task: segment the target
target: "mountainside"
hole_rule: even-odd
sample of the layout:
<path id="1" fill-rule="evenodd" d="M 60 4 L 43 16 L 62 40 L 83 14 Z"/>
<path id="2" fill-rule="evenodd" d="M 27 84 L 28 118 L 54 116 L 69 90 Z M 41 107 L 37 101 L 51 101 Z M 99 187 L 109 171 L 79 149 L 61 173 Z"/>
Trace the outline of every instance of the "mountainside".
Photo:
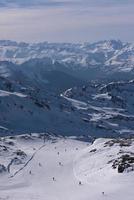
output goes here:
<path id="1" fill-rule="evenodd" d="M 110 40 L 112 41 L 103 41 L 92 44 L 77 44 L 41 43 L 35 44 L 19 43 L 11 41 L 0 41 L 0 127 L 0 135 L 21 133 L 42 132 L 46 131 L 66 135 L 88 135 L 98 137 L 104 136 L 111 137 L 134 135 L 134 117 L 133 94 L 134 90 L 133 71 L 133 45 L 128 43 L 123 43 L 120 41 Z M 120 63 L 112 63 L 112 59 L 119 59 Z M 93 58 L 95 62 L 93 63 Z"/>
<path id="2" fill-rule="evenodd" d="M 92 82 L 84 84 L 84 83 L 74 79 L 68 75 L 64 74 L 61 74 L 61 80 L 58 72 L 58 79 L 55 78 L 55 74 L 54 71 L 49 73 L 54 76 L 49 76 L 46 72 L 45 75 L 46 79 L 40 79 L 37 72 L 35 79 L 29 72 L 27 76 L 17 76 L 14 74 L 9 78 L 0 77 L 0 113 L 1 111 L 0 120 L 0 124 L 1 134 L 11 134 L 30 132 L 42 132 L 46 130 L 53 133 L 67 135 L 84 135 L 96 137 L 100 137 L 105 136 L 105 137 L 132 136 L 134 135 L 134 107 L 133 103 L 134 95 L 134 81 L 121 81 L 108 83 L 104 82 L 105 83 Z M 67 83 L 66 87 L 60 86 L 61 82 Z M 70 86 L 74 86 L 69 89 L 64 90 Z M 78 85 L 74 87 L 75 84 Z"/>
<path id="3" fill-rule="evenodd" d="M 62 131 L 66 134 L 72 134 L 73 128 L 77 133 L 82 123 L 82 127 L 84 126 L 83 122 L 80 121 L 76 114 L 72 114 L 71 119 L 70 118 L 70 112 L 72 108 L 67 104 L 69 103 L 64 103 L 64 99 L 60 98 L 60 93 L 66 89 L 75 85 L 79 85 L 84 82 L 80 80 L 62 72 L 52 71 L 44 72 L 42 68 L 36 70 L 26 71 L 22 71 L 14 66 L 13 70 L 9 67 L 5 73 L 6 74 L 8 70 L 8 76 L 0 77 L 0 127 L 1 131 L 0 134 L 8 134 L 12 132 L 13 134 L 17 133 L 34 132 L 34 131 L 41 132 L 45 130 L 56 133 L 61 133 Z M 75 125 L 75 129 L 72 124 L 71 124 L 73 119 L 74 124 L 79 124 L 79 126 Z M 83 127 L 80 131 L 82 135 L 82 131 Z"/>
<path id="4" fill-rule="evenodd" d="M 89 132 L 93 133 L 97 136 L 105 134 L 105 136 L 111 133 L 115 136 L 118 135 L 123 136 L 133 135 L 134 133 L 134 96 L 134 81 L 132 80 L 130 81 L 122 81 L 106 83 L 92 82 L 84 86 L 72 88 L 66 91 L 62 96 L 66 101 L 70 102 L 72 106 L 78 110 L 80 114 L 83 121 L 88 124 L 89 128 Z"/>
<path id="5" fill-rule="evenodd" d="M 41 200 L 47 199 L 52 200 L 82 200 L 94 199 L 101 200 L 105 199 L 112 200 L 114 199 L 119 200 L 127 199 L 128 200 L 133 200 L 134 192 L 133 187 L 134 171 L 134 143 L 133 139 L 99 139 L 95 140 L 93 144 L 86 142 L 78 141 L 76 137 L 72 138 L 68 138 L 41 133 L 43 134 L 36 134 L 16 136 L 11 136 L 0 138 L 0 198 L 3 200 L 28 200 L 32 199 Z"/>

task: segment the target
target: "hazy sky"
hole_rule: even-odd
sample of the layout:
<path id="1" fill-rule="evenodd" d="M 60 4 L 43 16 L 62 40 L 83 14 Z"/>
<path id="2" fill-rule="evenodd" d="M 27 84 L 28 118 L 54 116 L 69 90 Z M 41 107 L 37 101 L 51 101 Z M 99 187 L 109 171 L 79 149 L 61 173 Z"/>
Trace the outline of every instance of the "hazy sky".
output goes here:
<path id="1" fill-rule="evenodd" d="M 130 41 L 134 42 L 134 0 L 0 0 L 0 39 L 10 39 L 20 41 L 27 41 L 36 42 L 40 41 L 59 42 L 89 42 L 107 39 L 120 39 L 124 41 Z"/>

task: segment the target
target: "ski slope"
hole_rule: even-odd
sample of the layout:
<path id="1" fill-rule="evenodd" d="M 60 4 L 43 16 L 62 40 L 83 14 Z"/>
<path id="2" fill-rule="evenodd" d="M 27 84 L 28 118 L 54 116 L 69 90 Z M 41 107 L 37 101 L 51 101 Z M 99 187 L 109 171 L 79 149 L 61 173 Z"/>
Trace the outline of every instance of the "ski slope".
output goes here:
<path id="1" fill-rule="evenodd" d="M 14 145 L 11 149 L 10 154 L 6 153 L 0 156 L 0 163 L 4 163 L 5 167 L 11 159 L 16 149 L 20 149 L 26 153 L 27 157 L 24 163 L 20 165 L 10 165 L 10 173 L 6 173 L 0 174 L 0 199 L 3 200 L 70 200 L 88 200 L 92 199 L 97 200 L 104 200 L 102 199 L 111 200 L 133 200 L 134 192 L 133 188 L 134 172 L 119 174 L 113 169 L 106 165 L 108 155 L 112 153 L 112 149 L 108 151 L 108 146 L 105 152 L 102 146 L 107 141 L 106 139 L 98 140 L 92 145 L 90 143 L 84 142 L 69 138 L 54 138 L 49 140 L 45 140 L 40 138 L 22 138 L 19 136 L 15 136 L 17 137 L 12 139 L 8 138 L 1 140 L 1 145 L 3 144 L 9 146 L 9 142 L 14 141 Z M 99 152 L 93 155 L 95 153 L 89 153 L 93 148 L 98 148 Z M 120 147 L 114 148 L 113 154 L 116 154 Z M 99 172 L 99 168 L 103 167 L 102 173 Z M 82 185 L 79 185 L 79 181 L 81 181 Z"/>

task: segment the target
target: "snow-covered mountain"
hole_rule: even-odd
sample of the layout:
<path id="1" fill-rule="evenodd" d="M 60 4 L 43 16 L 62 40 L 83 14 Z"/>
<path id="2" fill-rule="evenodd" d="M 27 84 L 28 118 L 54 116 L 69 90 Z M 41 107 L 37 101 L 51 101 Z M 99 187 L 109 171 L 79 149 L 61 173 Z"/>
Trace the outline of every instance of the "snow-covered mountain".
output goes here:
<path id="1" fill-rule="evenodd" d="M 133 200 L 134 192 L 133 187 L 134 171 L 134 143 L 133 139 L 96 139 L 93 144 L 86 142 L 79 141 L 77 137 L 74 138 L 57 136 L 41 133 L 43 134 L 36 134 L 16 136 L 11 136 L 0 138 L 0 198 L 3 200 L 28 200 L 32 199 L 41 200 L 69 200 L 83 200 L 94 199 L 101 200 L 105 199 L 112 200 L 114 199 L 119 200 Z"/>
<path id="2" fill-rule="evenodd" d="M 53 68 L 67 71 L 71 70 L 71 74 L 73 69 L 74 74 L 83 71 L 83 76 L 89 79 L 91 74 L 98 78 L 102 76 L 115 73 L 126 73 L 130 72 L 133 73 L 134 69 L 134 45 L 130 43 L 124 43 L 118 40 L 102 41 L 95 43 L 90 44 L 90 43 L 79 44 L 63 43 L 50 43 L 46 42 L 42 43 L 36 43 L 30 44 L 22 42 L 19 43 L 11 41 L 7 41 L 2 40 L 0 43 L 0 61 L 7 61 L 15 63 L 19 65 L 23 63 L 22 66 L 27 65 L 37 64 L 37 62 L 40 62 L 50 66 L 51 64 L 51 68 Z M 85 75 L 88 73 L 88 76 Z"/>
<path id="3" fill-rule="evenodd" d="M 9 41 L 0 41 L 0 126 L 1 134 L 33 132 L 38 132 L 49 131 L 57 134 L 70 135 L 93 135 L 98 137 L 105 136 L 132 135 L 134 132 L 134 112 L 133 101 L 134 83 L 132 79 L 134 75 L 133 72 L 133 57 L 134 53 L 132 44 L 126 43 L 119 41 L 112 40 L 110 41 L 103 41 L 92 44 L 86 43 L 87 44 L 51 43 L 46 42 L 34 44 L 20 43 Z M 112 60 L 118 60 L 119 58 L 120 62 L 112 62 Z M 95 79 L 95 81 L 90 80 Z"/>
<path id="4" fill-rule="evenodd" d="M 134 45 L 113 40 L 110 41 L 103 41 L 92 44 L 70 44 L 64 43 L 60 44 L 47 42 L 35 44 L 19 43 L 11 41 L 0 41 L 0 150 L 0 199 L 3 200 L 64 200 L 88 200 L 90 199 L 101 200 L 105 199 L 110 200 L 133 200 L 134 194 L 133 186 L 134 170 L 134 81 Z"/>

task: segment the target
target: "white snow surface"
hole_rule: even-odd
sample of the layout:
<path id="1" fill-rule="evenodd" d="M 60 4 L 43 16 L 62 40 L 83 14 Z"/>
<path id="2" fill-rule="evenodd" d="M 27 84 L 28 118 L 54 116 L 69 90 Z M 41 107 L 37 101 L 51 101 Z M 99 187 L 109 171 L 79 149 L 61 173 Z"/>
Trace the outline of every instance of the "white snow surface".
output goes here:
<path id="1" fill-rule="evenodd" d="M 111 98 L 112 97 L 107 94 L 109 93 L 106 93 L 102 94 L 98 94 L 93 96 L 93 99 L 106 99 L 110 100 Z"/>
<path id="2" fill-rule="evenodd" d="M 10 173 L 0 175 L 0 199 L 4 200 L 8 199 L 9 200 L 91 200 L 89 199 L 98 200 L 133 200 L 134 194 L 133 186 L 134 172 L 119 174 L 111 168 L 110 164 L 107 164 L 108 160 L 116 157 L 120 148 L 117 144 L 112 147 L 104 147 L 104 143 L 110 140 L 106 139 L 97 139 L 92 146 L 90 143 L 79 141 L 71 138 L 56 138 L 45 141 L 40 138 L 36 138 L 36 133 L 33 138 L 22 138 L 18 135 L 15 139 L 7 138 L 1 139 L 0 144 L 6 144 L 8 147 L 8 142 L 14 141 L 15 145 L 10 148 L 16 149 L 20 149 L 27 154 L 27 161 L 23 164 L 10 167 Z M 10 160 L 13 155 L 10 150 L 9 156 L 6 152 L 5 156 L 0 155 L 0 163 L 6 165 Z M 132 147 L 127 147 L 129 150 L 134 151 L 133 145 Z M 97 152 L 89 152 L 96 147 Z M 80 180 L 83 185 L 78 185 Z"/>
<path id="3" fill-rule="evenodd" d="M 15 92 L 10 92 L 2 90 L 0 90 L 0 97 L 3 97 L 13 95 L 24 98 L 28 96 L 21 93 Z"/>
<path id="4" fill-rule="evenodd" d="M 104 144 L 106 141 L 110 141 L 110 139 L 99 139 L 94 142 L 94 144 L 81 151 L 79 155 L 77 155 L 77 156 L 74 163 L 75 163 L 74 172 L 75 176 L 84 184 L 82 185 L 88 184 L 91 192 L 90 198 L 93 199 L 107 199 L 114 200 L 112 199 L 121 200 L 132 200 L 133 198 L 133 185 L 134 173 L 128 173 L 120 174 L 111 167 L 111 164 L 107 164 L 110 160 L 118 158 L 118 153 L 121 148 L 117 145 L 114 145 L 112 148 L 108 146 L 104 148 Z M 99 196 L 100 192 L 103 191 L 104 193 L 104 197 Z M 131 147 L 127 149 L 126 146 L 124 149 L 130 151 Z M 96 152 L 93 151 L 96 149 Z M 133 150 L 134 152 L 134 147 Z"/>

